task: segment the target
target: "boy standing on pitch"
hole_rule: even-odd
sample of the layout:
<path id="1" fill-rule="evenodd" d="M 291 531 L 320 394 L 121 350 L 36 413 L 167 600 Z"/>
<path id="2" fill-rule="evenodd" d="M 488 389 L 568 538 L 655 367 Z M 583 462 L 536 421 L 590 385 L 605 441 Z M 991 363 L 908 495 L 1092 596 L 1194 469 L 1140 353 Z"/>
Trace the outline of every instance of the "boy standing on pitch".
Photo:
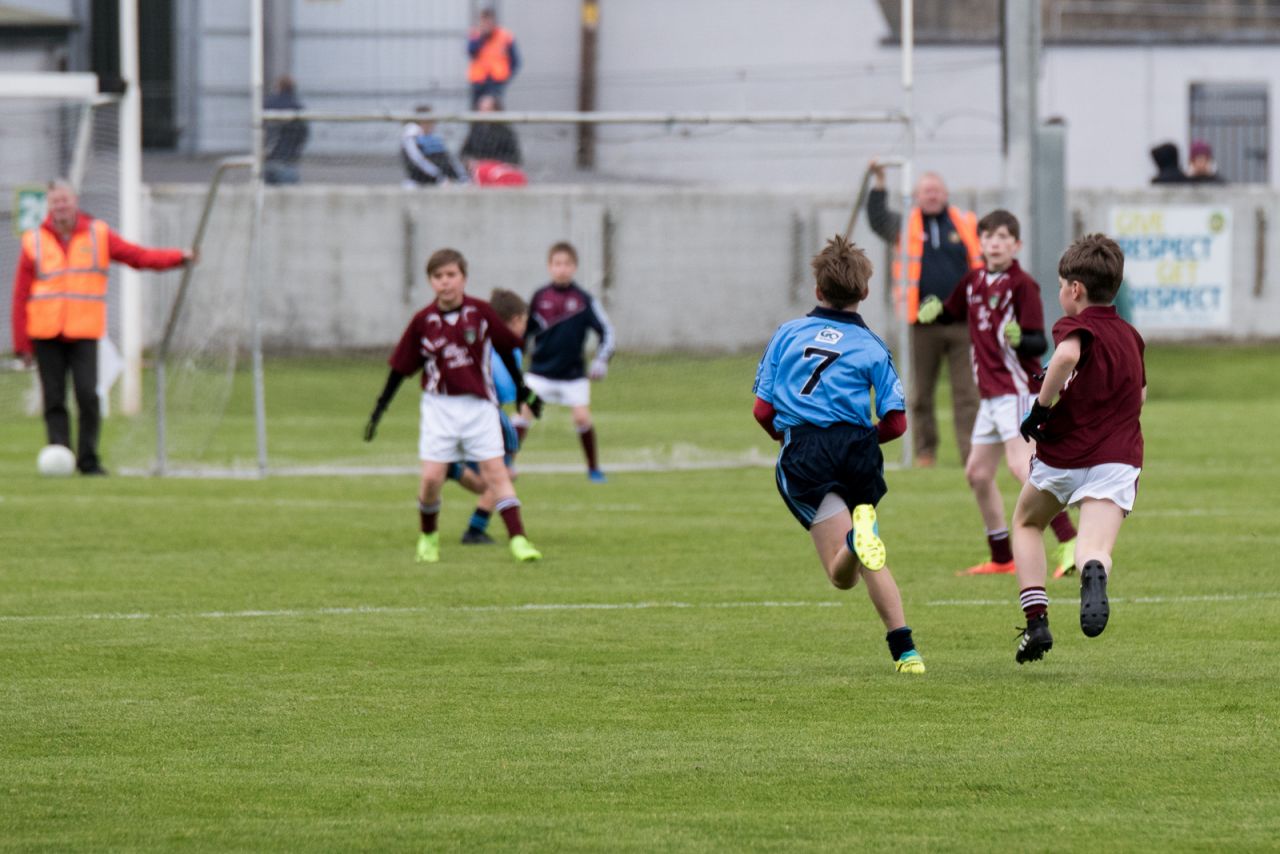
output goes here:
<path id="1" fill-rule="evenodd" d="M 574 282 L 578 261 L 577 251 L 568 242 L 557 242 L 547 253 L 551 283 L 536 290 L 530 301 L 531 311 L 525 339 L 532 339 L 532 352 L 528 380 L 529 387 L 547 403 L 569 407 L 586 459 L 589 480 L 603 484 L 605 477 L 599 466 L 596 437 L 590 410 L 590 382 L 604 380 L 615 346 L 614 330 L 600 303 Z M 588 370 L 583 353 L 586 336 L 592 330 L 600 337 L 595 356 Z"/>
<path id="2" fill-rule="evenodd" d="M 518 500 L 504 461 L 504 444 L 495 389 L 489 367 L 490 349 L 497 351 L 518 387 L 517 399 L 528 405 L 535 417 L 541 412 L 541 401 L 524 387 L 521 370 L 513 355 L 521 342 L 486 302 L 464 295 L 467 267 L 465 258 L 454 249 L 440 249 L 431 256 L 425 268 L 436 299 L 413 316 L 390 358 L 390 374 L 365 430 L 365 441 L 372 441 L 378 424 L 404 378 L 422 370 L 419 455 L 422 465 L 419 499 L 420 534 L 416 554 L 417 562 L 434 563 L 439 560 L 438 520 L 442 489 L 450 464 L 466 460 L 477 460 L 480 475 L 496 498 L 495 506 L 507 528 L 511 553 L 520 562 L 540 560 L 541 555 L 525 536 Z"/>
<path id="3" fill-rule="evenodd" d="M 967 318 L 975 378 L 981 400 L 972 435 L 972 447 L 964 472 L 976 499 L 986 530 L 991 559 L 957 573 L 963 575 L 1014 574 L 1015 568 L 1003 500 L 995 480 L 1001 456 L 1018 482 L 1025 484 L 1034 448 L 1021 439 L 1019 428 L 1039 387 L 1040 358 L 1047 348 L 1039 284 L 1021 269 L 1016 257 L 1021 247 L 1018 218 L 1006 210 L 996 210 L 984 216 L 977 226 L 985 267 L 968 273 L 944 302 L 933 296 L 926 299 L 918 311 L 919 323 L 947 323 Z M 1074 569 L 1075 529 L 1066 511 L 1056 515 L 1050 523 L 1059 544 L 1056 578 Z"/>
<path id="4" fill-rule="evenodd" d="M 784 323 L 775 333 L 759 364 L 754 387 L 754 416 L 771 437 L 783 443 L 776 467 L 776 486 L 792 514 L 808 531 L 832 585 L 840 589 L 851 589 L 862 576 L 872 602 L 887 630 L 886 638 L 897 673 L 924 674 L 925 667 L 905 620 L 900 593 L 886 565 L 886 549 L 878 534 L 875 506 L 887 491 L 880 445 L 902 435 L 907 428 L 902 388 L 886 344 L 868 329 L 855 308 L 868 296 L 872 266 L 865 253 L 838 235 L 813 260 L 818 306 L 806 316 Z M 873 425 L 871 407 L 873 390 L 878 424 Z"/>
<path id="5" fill-rule="evenodd" d="M 1013 542 L 1021 604 L 1027 621 L 1015 656 L 1018 663 L 1039 660 L 1052 648 L 1045 583 L 1046 569 L 1041 541 L 1043 529 L 1065 506 L 1079 505 L 1080 517 L 1075 559 L 1081 568 L 1080 623 L 1084 635 L 1095 638 L 1105 629 L 1109 616 L 1107 582 L 1112 566 L 1111 554 L 1123 520 L 1133 508 L 1143 459 L 1143 440 L 1139 417 L 1146 398 L 1145 345 L 1139 333 L 1119 316 L 1113 304 L 1123 279 L 1124 254 L 1114 241 L 1099 233 L 1079 239 L 1066 250 L 1059 263 L 1059 300 L 1065 315 L 1053 328 L 1055 347 L 1040 392 L 1020 429 L 1025 439 L 1038 443 L 1029 474 L 1014 511 Z"/>

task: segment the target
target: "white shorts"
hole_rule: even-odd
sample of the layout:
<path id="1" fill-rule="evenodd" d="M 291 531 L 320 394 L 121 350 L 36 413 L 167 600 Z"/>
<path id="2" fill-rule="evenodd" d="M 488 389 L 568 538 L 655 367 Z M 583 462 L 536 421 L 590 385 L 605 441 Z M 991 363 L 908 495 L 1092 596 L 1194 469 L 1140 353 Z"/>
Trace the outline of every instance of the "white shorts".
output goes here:
<path id="1" fill-rule="evenodd" d="M 590 381 L 586 377 L 574 380 L 556 380 L 527 372 L 525 376 L 526 385 L 546 403 L 572 407 L 590 405 Z"/>
<path id="2" fill-rule="evenodd" d="M 503 435 L 497 406 L 489 400 L 469 395 L 455 396 L 423 393 L 420 406 L 420 429 L 419 458 L 423 461 L 450 463 L 467 460 L 478 461 L 500 458 L 504 455 Z"/>
<path id="3" fill-rule="evenodd" d="M 1001 444 L 1012 439 L 1020 438 L 1020 428 L 1023 420 L 1029 412 L 1034 398 L 1030 395 L 1009 394 L 981 400 L 971 436 L 971 444 Z"/>
<path id="4" fill-rule="evenodd" d="M 1077 469 L 1064 469 L 1052 467 L 1033 457 L 1028 482 L 1037 489 L 1050 493 L 1066 506 L 1075 506 L 1087 498 L 1107 500 L 1117 505 L 1127 514 L 1132 511 L 1136 497 L 1140 468 L 1125 464 L 1113 463 Z"/>

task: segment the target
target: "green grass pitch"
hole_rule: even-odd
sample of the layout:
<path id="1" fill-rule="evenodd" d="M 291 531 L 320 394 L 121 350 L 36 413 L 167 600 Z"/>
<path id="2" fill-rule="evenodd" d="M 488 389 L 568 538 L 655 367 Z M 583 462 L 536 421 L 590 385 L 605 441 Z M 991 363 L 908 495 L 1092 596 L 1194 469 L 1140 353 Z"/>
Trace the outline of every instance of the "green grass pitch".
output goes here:
<path id="1" fill-rule="evenodd" d="M 805 534 L 785 512 L 767 468 L 613 473 L 607 486 L 590 486 L 581 474 L 525 474 L 518 482 L 530 534 L 547 559 L 518 567 L 502 549 L 456 546 L 471 501 L 451 485 L 442 521 L 443 563 L 428 569 L 413 564 L 415 477 L 278 477 L 257 481 L 128 478 L 44 480 L 34 474 L 38 421 L 0 420 L 0 850 L 775 850 L 1138 851 L 1276 850 L 1280 834 L 1280 513 L 1280 349 L 1154 346 L 1148 353 L 1147 458 L 1138 504 L 1117 545 L 1111 626 L 1095 641 L 1078 633 L 1075 582 L 1050 583 L 1056 645 L 1044 662 L 1018 667 L 1013 658 L 1020 616 L 1012 579 L 953 577 L 984 554 L 981 524 L 951 447 L 937 470 L 891 472 L 880 524 L 929 673 L 915 680 L 893 674 L 880 626 L 861 587 L 845 594 L 828 587 Z M 596 395 L 603 460 L 773 452 L 749 416 L 753 358 L 629 359 L 624 355 Z M 414 396 L 403 391 L 373 448 L 358 439 L 383 375 L 378 362 L 267 364 L 273 459 L 413 462 Z M 253 457 L 247 397 L 238 390 L 212 448 L 232 459 Z M 577 462 L 574 438 L 562 412 L 532 434 L 529 460 Z M 107 426 L 108 467 L 121 462 L 110 453 L 132 429 L 118 418 Z"/>

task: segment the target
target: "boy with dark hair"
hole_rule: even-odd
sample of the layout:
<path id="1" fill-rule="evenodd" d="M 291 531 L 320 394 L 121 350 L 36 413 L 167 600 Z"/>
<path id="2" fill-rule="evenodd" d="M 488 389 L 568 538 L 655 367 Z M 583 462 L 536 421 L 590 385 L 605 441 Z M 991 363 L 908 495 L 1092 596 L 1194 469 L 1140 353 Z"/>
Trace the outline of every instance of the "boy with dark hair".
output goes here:
<path id="1" fill-rule="evenodd" d="M 1119 316 L 1113 304 L 1123 279 L 1124 254 L 1113 240 L 1098 233 L 1080 238 L 1067 249 L 1059 263 L 1059 301 L 1065 315 L 1053 326 L 1055 349 L 1038 396 L 1020 429 L 1025 439 L 1037 443 L 1029 475 L 1014 512 L 1013 543 L 1021 603 L 1027 622 L 1015 656 L 1018 663 L 1039 660 L 1052 648 L 1041 536 L 1045 525 L 1066 506 L 1080 505 L 1080 518 L 1075 560 L 1081 567 L 1080 625 L 1087 637 L 1100 636 L 1109 619 L 1107 584 L 1112 565 L 1111 554 L 1123 520 L 1132 511 L 1144 456 L 1140 414 L 1146 398 L 1145 345 L 1139 333 Z"/>
<path id="2" fill-rule="evenodd" d="M 486 302 L 465 295 L 467 261 L 457 250 L 440 249 L 431 256 L 425 268 L 436 300 L 414 315 L 389 359 L 390 373 L 365 430 L 365 441 L 373 440 L 378 423 L 405 377 L 422 370 L 419 455 L 423 465 L 419 498 L 420 532 L 416 553 L 418 563 L 439 562 L 438 520 L 443 485 L 450 463 L 476 459 L 481 477 L 496 498 L 495 506 L 507 527 L 512 555 L 520 562 L 540 560 L 541 555 L 525 536 L 519 503 L 503 460 L 504 445 L 495 388 L 488 368 L 491 349 L 498 353 L 516 383 L 518 399 L 528 404 L 536 417 L 542 402 L 524 387 L 524 379 L 514 354 L 521 342 Z"/>
<path id="3" fill-rule="evenodd" d="M 855 309 L 868 295 L 872 267 L 864 252 L 837 235 L 813 260 L 818 306 L 806 316 L 784 323 L 774 334 L 759 365 L 753 390 L 756 396 L 754 416 L 771 437 L 783 443 L 776 467 L 776 486 L 792 514 L 808 531 L 832 585 L 840 589 L 851 589 L 862 576 L 872 602 L 887 630 L 886 640 L 898 673 L 922 674 L 926 671 L 904 617 L 900 593 L 886 565 L 886 549 L 878 533 L 875 507 L 886 492 L 880 444 L 902 436 L 907 427 L 902 389 L 886 344 L 868 329 Z M 873 392 L 879 424 L 872 425 L 871 398 Z"/>
<path id="4" fill-rule="evenodd" d="M 1000 208 L 983 217 L 977 225 L 985 266 L 966 275 L 945 302 L 931 295 L 919 309 L 919 323 L 948 323 L 967 318 L 974 373 L 980 396 L 979 410 L 972 432 L 972 448 L 964 469 L 985 526 L 991 559 L 961 571 L 959 575 L 1014 574 L 1015 568 L 1002 497 L 996 484 L 996 473 L 1002 455 L 1018 483 L 1026 483 L 1033 448 L 1020 438 L 1019 428 L 1039 387 L 1040 358 L 1047 348 L 1039 284 L 1020 268 L 1016 256 L 1021 247 L 1020 224 L 1013 214 Z M 1076 532 L 1066 511 L 1055 516 L 1051 525 L 1060 544 L 1056 553 L 1058 563 L 1055 578 L 1074 570 L 1073 550 Z"/>
<path id="5" fill-rule="evenodd" d="M 577 252 L 569 242 L 557 242 L 548 251 L 548 265 L 551 282 L 535 291 L 530 301 L 531 309 L 525 340 L 532 340 L 532 352 L 528 378 L 529 387 L 546 403 L 570 407 L 586 460 L 589 480 L 596 484 L 607 480 L 599 467 L 596 436 L 590 410 L 590 382 L 604 380 L 615 346 L 614 330 L 600 303 L 574 281 L 578 262 Z M 593 330 L 599 339 L 594 359 L 588 370 L 583 354 L 586 337 Z"/>
<path id="6" fill-rule="evenodd" d="M 464 488 L 480 496 L 460 543 L 466 545 L 489 545 L 495 542 L 486 532 L 497 498 L 480 477 L 478 464 L 473 461 L 450 464 L 447 477 L 457 481 Z M 490 367 L 498 399 L 504 442 L 504 462 L 513 481 L 515 477 L 514 458 L 519 449 L 519 431 L 502 407 L 517 400 L 517 385 L 496 351 L 490 357 Z M 522 337 L 527 324 L 529 305 L 514 291 L 497 288 L 491 292 L 490 304 L 496 313 L 517 337 Z M 522 350 L 515 349 L 514 354 L 515 362 L 522 363 Z M 527 429 L 527 422 L 520 420 Z"/>

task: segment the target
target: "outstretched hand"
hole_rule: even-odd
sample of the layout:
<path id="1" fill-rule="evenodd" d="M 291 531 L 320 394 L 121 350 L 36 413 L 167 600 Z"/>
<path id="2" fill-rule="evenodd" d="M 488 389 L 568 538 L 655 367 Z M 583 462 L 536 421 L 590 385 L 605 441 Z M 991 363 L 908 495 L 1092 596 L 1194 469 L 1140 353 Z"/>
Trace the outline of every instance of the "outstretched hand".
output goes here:
<path id="1" fill-rule="evenodd" d="M 943 302 L 936 296 L 930 294 L 920 305 L 917 312 L 917 322 L 924 324 L 932 324 L 940 317 L 943 311 Z"/>
<path id="2" fill-rule="evenodd" d="M 364 442 L 372 442 L 376 435 L 377 428 L 384 411 L 381 407 L 376 407 L 370 417 L 364 429 Z"/>

